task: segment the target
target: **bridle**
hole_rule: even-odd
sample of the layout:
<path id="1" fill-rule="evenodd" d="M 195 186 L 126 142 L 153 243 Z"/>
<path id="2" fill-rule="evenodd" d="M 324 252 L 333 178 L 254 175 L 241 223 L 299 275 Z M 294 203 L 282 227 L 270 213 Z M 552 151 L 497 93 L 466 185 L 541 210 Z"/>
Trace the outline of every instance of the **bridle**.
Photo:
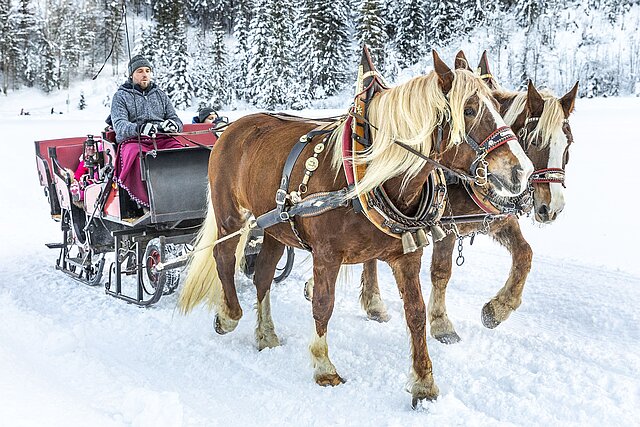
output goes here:
<path id="1" fill-rule="evenodd" d="M 476 153 L 476 157 L 470 165 L 470 173 L 468 174 L 455 171 L 418 151 L 406 144 L 395 140 L 393 142 L 408 151 L 439 168 L 450 173 L 464 181 L 476 184 L 481 187 L 487 186 L 488 178 L 488 162 L 485 160 L 489 153 L 512 140 L 517 140 L 516 136 L 509 126 L 503 126 L 496 129 L 479 144 L 469 133 L 465 134 L 465 143 L 469 145 Z M 435 147 L 438 153 L 443 141 L 443 126 L 439 125 L 437 131 L 437 135 Z M 451 119 L 447 119 L 446 125 Z"/>
<path id="2" fill-rule="evenodd" d="M 559 183 L 566 189 L 565 180 L 565 167 L 568 160 L 568 150 L 571 143 L 571 138 L 566 134 L 569 127 L 568 119 L 564 118 L 562 122 L 563 131 L 567 137 L 568 142 L 563 155 L 562 166 L 561 168 L 543 168 L 535 170 L 534 171 L 530 178 L 530 184 L 551 183 Z M 523 144 L 523 148 L 526 152 L 531 143 L 527 142 L 527 138 L 529 135 L 529 124 L 536 123 L 534 130 L 541 117 L 527 117 L 523 127 L 519 132 L 519 137 Z"/>
<path id="3" fill-rule="evenodd" d="M 487 155 L 499 147 L 513 140 L 517 140 L 516 136 L 509 126 L 502 126 L 495 130 L 479 144 L 467 133 L 465 136 L 465 141 L 476 153 L 477 157 L 471 164 L 470 169 L 472 173 L 475 171 L 475 183 L 481 187 L 486 185 L 488 181 L 488 164 L 486 160 Z"/>

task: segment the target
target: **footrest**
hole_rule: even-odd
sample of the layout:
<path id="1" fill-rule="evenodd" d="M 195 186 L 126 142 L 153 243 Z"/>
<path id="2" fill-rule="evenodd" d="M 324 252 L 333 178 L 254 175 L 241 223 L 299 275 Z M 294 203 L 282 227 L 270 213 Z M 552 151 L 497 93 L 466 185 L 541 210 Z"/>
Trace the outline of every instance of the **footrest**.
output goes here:
<path id="1" fill-rule="evenodd" d="M 46 244 L 45 244 L 47 248 L 52 249 L 61 249 L 65 247 L 64 243 L 48 243 Z"/>

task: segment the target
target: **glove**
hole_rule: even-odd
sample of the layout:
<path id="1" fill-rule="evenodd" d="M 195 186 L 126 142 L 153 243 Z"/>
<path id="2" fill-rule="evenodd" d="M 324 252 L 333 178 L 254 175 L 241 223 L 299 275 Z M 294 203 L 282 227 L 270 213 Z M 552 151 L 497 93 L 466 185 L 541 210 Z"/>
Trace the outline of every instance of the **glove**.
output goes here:
<path id="1" fill-rule="evenodd" d="M 166 119 L 168 120 L 164 120 L 159 126 L 159 128 L 162 132 L 169 133 L 173 133 L 178 132 L 179 128 L 178 124 L 174 121 L 170 119 Z"/>
<path id="2" fill-rule="evenodd" d="M 157 134 L 158 130 L 158 126 L 156 124 L 152 123 L 146 123 L 141 126 L 139 131 L 140 135 L 144 136 L 153 137 Z"/>

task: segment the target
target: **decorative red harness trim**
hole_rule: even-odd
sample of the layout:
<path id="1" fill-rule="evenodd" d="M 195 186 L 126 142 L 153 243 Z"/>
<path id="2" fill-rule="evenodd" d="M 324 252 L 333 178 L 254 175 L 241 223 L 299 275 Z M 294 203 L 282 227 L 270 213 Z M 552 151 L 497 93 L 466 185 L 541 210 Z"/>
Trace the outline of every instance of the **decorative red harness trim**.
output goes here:
<path id="1" fill-rule="evenodd" d="M 347 119 L 343 129 L 342 144 L 343 164 L 346 178 L 348 185 L 353 185 L 355 181 L 352 160 L 352 125 L 353 117 L 350 115 Z"/>
<path id="2" fill-rule="evenodd" d="M 510 127 L 506 126 L 502 126 L 493 131 L 490 135 L 486 137 L 484 141 L 479 146 L 486 149 L 487 154 L 492 151 L 504 144 L 512 140 L 518 140 Z"/>
<path id="3" fill-rule="evenodd" d="M 565 171 L 560 168 L 545 168 L 534 171 L 531 178 L 531 183 L 558 183 L 564 185 L 564 181 Z"/>

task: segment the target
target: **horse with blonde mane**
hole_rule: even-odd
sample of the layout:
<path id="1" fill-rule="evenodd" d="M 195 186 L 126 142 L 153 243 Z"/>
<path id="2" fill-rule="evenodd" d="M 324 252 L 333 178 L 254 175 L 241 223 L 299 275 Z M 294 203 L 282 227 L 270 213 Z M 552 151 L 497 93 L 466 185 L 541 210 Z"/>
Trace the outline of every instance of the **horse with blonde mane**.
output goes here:
<path id="1" fill-rule="evenodd" d="M 521 305 L 524 286 L 531 267 L 532 249 L 523 236 L 516 216 L 497 214 L 479 200 L 473 201 L 463 183 L 459 182 L 447 185 L 452 217 L 466 218 L 474 216 L 481 219 L 471 222 L 458 222 L 456 233 L 450 225 L 447 237 L 434 243 L 431 266 L 432 288 L 428 306 L 428 315 L 431 336 L 444 343 L 457 343 L 460 339 L 446 312 L 445 293 L 452 271 L 452 255 L 457 237 L 486 233 L 509 251 L 512 257 L 512 265 L 506 284 L 482 309 L 481 322 L 488 328 L 494 328 L 507 319 L 511 313 Z M 538 92 L 530 81 L 526 92 L 512 92 L 499 88 L 488 70 L 486 51 L 479 67 L 500 104 L 500 111 L 506 122 L 518 135 L 528 157 L 532 160 L 535 170 L 530 181 L 533 194 L 533 207 L 535 221 L 545 224 L 552 223 L 564 208 L 564 172 L 573 138 L 568 120 L 574 108 L 578 83 L 561 98 L 548 91 Z M 387 322 L 389 317 L 378 288 L 376 260 L 364 264 L 361 280 L 361 304 L 370 319 Z M 456 67 L 467 68 L 465 56 L 460 52 L 456 58 Z M 508 198 L 494 197 L 492 203 L 505 206 L 513 201 Z M 486 218 L 491 220 L 490 227 L 486 226 Z"/>
<path id="2" fill-rule="evenodd" d="M 398 210 L 410 214 L 418 210 L 424 186 L 437 163 L 480 184 L 474 165 L 489 173 L 481 183 L 506 198 L 525 191 L 533 167 L 515 138 L 509 136 L 497 142 L 496 135 L 512 135 L 497 111 L 498 104 L 482 81 L 468 70 L 452 70 L 433 52 L 434 72 L 372 96 L 365 112 L 353 110 L 336 124 L 336 128 L 326 140 L 311 132 L 318 126 L 312 121 L 293 120 L 268 114 L 251 114 L 232 123 L 217 142 L 210 155 L 208 212 L 196 243 L 179 301 L 180 310 L 186 313 L 202 302 L 216 310 L 214 324 L 216 332 L 224 334 L 234 330 L 242 316 L 234 282 L 237 260 L 253 217 L 262 219 L 280 203 L 298 204 L 293 192 L 282 189 L 283 168 L 291 167 L 290 180 L 292 187 L 301 188 L 297 183 L 304 183 L 304 194 L 315 195 L 345 191 L 340 205 L 316 215 L 283 216 L 285 220 L 265 228 L 263 245 L 257 259 L 253 281 L 257 291 L 257 323 L 255 334 L 258 349 L 278 346 L 280 342 L 271 317 L 270 288 L 276 266 L 286 245 L 309 250 L 312 254 L 315 289 L 312 308 L 315 325 L 310 350 L 316 384 L 336 386 L 343 382 L 328 354 L 328 323 L 333 311 L 336 278 L 342 264 L 354 264 L 379 259 L 391 265 L 403 301 L 407 324 L 410 333 L 412 362 L 409 389 L 414 407 L 418 401 L 435 399 L 438 393 L 426 344 L 426 310 L 419 279 L 422 249 L 406 253 L 400 238 L 381 231 L 364 214 L 354 211 L 355 198 L 373 189 L 381 188 Z M 351 128 L 345 124 L 355 116 L 365 118 L 370 131 L 370 149 L 345 155 L 341 145 Z M 354 187 L 349 187 L 345 173 L 345 161 L 366 166 L 366 172 Z M 302 156 L 308 160 L 292 163 L 287 160 L 298 141 L 304 141 Z"/>

